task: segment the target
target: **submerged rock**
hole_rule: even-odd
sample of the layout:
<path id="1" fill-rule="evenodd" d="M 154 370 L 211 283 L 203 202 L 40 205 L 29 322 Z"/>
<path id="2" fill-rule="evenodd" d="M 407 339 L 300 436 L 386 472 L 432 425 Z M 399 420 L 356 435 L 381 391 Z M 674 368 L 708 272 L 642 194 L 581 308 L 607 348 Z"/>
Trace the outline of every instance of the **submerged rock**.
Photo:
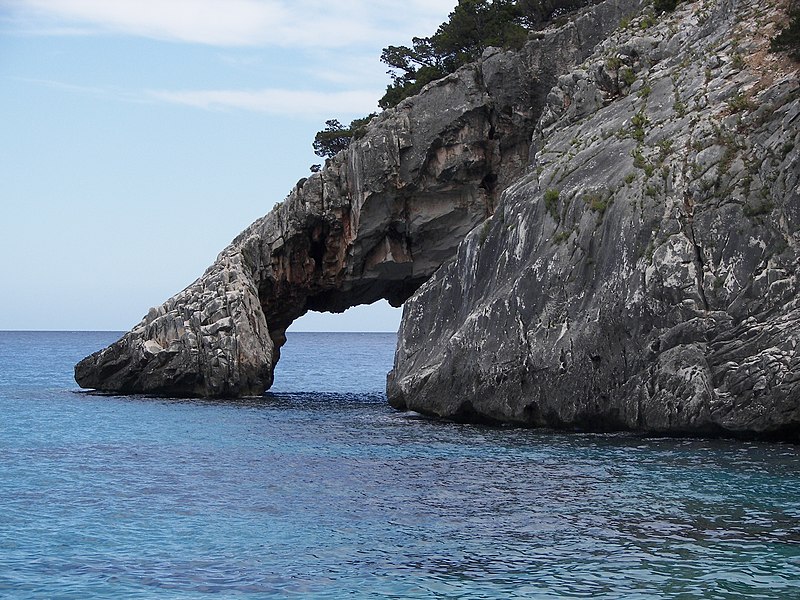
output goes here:
<path id="1" fill-rule="evenodd" d="M 300 181 L 285 201 L 240 234 L 200 279 L 154 310 L 119 341 L 79 362 L 74 371 L 77 382 L 83 387 L 118 393 L 145 393 L 188 396 L 235 396 L 259 394 L 269 387 L 288 325 L 309 310 L 340 312 L 352 306 L 385 298 L 400 306 L 444 262 L 450 259 L 467 233 L 492 213 L 500 192 L 523 173 L 527 164 L 530 140 L 549 91 L 559 77 L 585 59 L 623 17 L 640 7 L 639 0 L 607 0 L 563 27 L 539 33 L 519 53 L 488 50 L 480 61 L 426 87 L 423 92 L 372 120 L 365 135 L 328 162 L 322 171 Z"/>
<path id="2" fill-rule="evenodd" d="M 800 439 L 800 281 L 800 86 L 797 63 L 766 51 L 780 13 L 774 2 L 720 0 L 710 3 L 682 2 L 674 14 L 636 19 L 603 42 L 586 62 L 557 80 L 534 133 L 529 171 L 506 190 L 492 218 L 465 238 L 454 260 L 443 267 L 406 303 L 388 395 L 392 406 L 451 419 L 601 431 L 632 430 L 676 434 L 718 434 Z"/>

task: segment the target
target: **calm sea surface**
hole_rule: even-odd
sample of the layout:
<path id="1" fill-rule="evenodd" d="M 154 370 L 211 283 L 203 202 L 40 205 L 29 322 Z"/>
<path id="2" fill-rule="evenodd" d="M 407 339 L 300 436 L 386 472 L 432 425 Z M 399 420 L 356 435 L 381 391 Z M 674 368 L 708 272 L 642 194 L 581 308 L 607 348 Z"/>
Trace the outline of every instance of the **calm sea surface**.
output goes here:
<path id="1" fill-rule="evenodd" d="M 379 598 L 800 598 L 800 447 L 778 444 L 641 438 L 625 435 L 584 435 L 445 424 L 393 411 L 386 404 L 382 386 L 394 352 L 394 334 L 290 334 L 273 391 L 257 401 L 221 402 L 92 396 L 78 391 L 71 374 L 75 361 L 117 339 L 115 333 L 0 333 L 0 598 L 195 598 L 218 597 Z"/>

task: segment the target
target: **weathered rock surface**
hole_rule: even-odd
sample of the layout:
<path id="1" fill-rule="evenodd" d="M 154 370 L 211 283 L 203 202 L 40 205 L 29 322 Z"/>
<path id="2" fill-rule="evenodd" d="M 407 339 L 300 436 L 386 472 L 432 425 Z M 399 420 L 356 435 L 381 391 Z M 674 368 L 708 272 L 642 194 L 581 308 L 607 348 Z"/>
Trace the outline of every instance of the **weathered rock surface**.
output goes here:
<path id="1" fill-rule="evenodd" d="M 607 0 L 564 27 L 536 34 L 520 53 L 488 51 L 479 62 L 427 87 L 422 93 L 373 119 L 365 136 L 328 162 L 323 171 L 300 181 L 284 202 L 239 235 L 200 279 L 150 313 L 118 342 L 80 362 L 75 369 L 76 381 L 83 387 L 118 393 L 144 393 L 189 396 L 235 396 L 260 394 L 271 385 L 273 369 L 289 323 L 309 310 L 335 311 L 384 298 L 399 306 L 451 256 L 466 234 L 491 214 L 500 192 L 526 169 L 531 135 L 556 79 L 585 59 L 624 16 L 639 8 L 640 0 Z"/>
<path id="2" fill-rule="evenodd" d="M 405 305 L 394 369 L 387 384 L 390 402 L 396 407 L 448 418 L 589 430 L 633 430 L 679 434 L 755 435 L 800 440 L 800 280 L 800 86 L 796 64 L 766 51 L 778 10 L 774 1 L 720 0 L 680 4 L 675 14 L 660 16 L 651 27 L 640 17 L 610 36 L 583 65 L 560 78 L 549 95 L 533 138 L 529 171 L 505 191 L 493 217 L 466 237 L 453 261 L 441 268 Z"/>

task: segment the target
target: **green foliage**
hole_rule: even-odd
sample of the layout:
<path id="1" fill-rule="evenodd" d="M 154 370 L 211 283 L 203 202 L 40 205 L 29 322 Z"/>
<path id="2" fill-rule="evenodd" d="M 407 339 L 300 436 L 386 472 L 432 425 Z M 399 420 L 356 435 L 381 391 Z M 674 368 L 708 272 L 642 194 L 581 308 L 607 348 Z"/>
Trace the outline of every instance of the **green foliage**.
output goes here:
<path id="1" fill-rule="evenodd" d="M 584 202 L 588 205 L 591 210 L 597 213 L 601 218 L 613 201 L 613 197 L 606 197 L 600 192 L 591 192 L 584 195 L 583 198 Z"/>
<path id="2" fill-rule="evenodd" d="M 560 194 L 558 189 L 551 188 L 545 191 L 544 198 L 545 206 L 548 211 L 552 217 L 555 221 L 559 221 L 558 214 L 558 202 Z"/>
<path id="3" fill-rule="evenodd" d="M 371 120 L 376 116 L 376 113 L 371 113 L 364 117 L 355 119 L 351 121 L 349 128 L 352 134 L 353 139 L 360 139 L 366 134 L 367 126 Z"/>
<path id="4" fill-rule="evenodd" d="M 380 107 L 384 109 L 395 106 L 404 98 L 418 93 L 426 84 L 438 79 L 455 70 L 445 65 L 446 58 L 434 49 L 430 38 L 423 38 L 413 37 L 411 46 L 390 46 L 383 49 L 380 60 L 390 67 L 388 73 L 392 80 L 385 93 L 378 103 Z"/>
<path id="5" fill-rule="evenodd" d="M 632 153 L 633 161 L 633 165 L 635 168 L 644 169 L 647 163 L 644 158 L 640 149 L 636 148 Z"/>
<path id="6" fill-rule="evenodd" d="M 726 145 L 725 150 L 719 164 L 718 171 L 721 174 L 727 173 L 736 156 L 737 152 L 737 147 L 734 145 Z"/>
<path id="7" fill-rule="evenodd" d="M 574 230 L 569 230 L 567 231 L 562 231 L 556 234 L 553 238 L 553 242 L 560 245 L 568 240 L 572 234 Z"/>
<path id="8" fill-rule="evenodd" d="M 636 128 L 644 128 L 649 122 L 648 117 L 644 114 L 640 112 L 634 115 L 631 120 L 632 125 Z"/>
<path id="9" fill-rule="evenodd" d="M 379 101 L 379 106 L 385 109 L 395 106 L 403 99 L 419 92 L 424 85 L 453 72 L 461 66 L 477 59 L 487 47 L 519 48 L 526 42 L 529 30 L 540 24 L 560 17 L 567 12 L 588 4 L 591 0 L 459 0 L 457 6 L 431 37 L 413 37 L 411 46 L 389 46 L 382 51 L 381 59 L 389 68 L 388 73 L 392 80 L 385 94 Z"/>
<path id="10" fill-rule="evenodd" d="M 632 132 L 632 137 L 639 142 L 643 142 L 645 135 L 645 127 L 649 122 L 647 116 L 642 113 L 637 113 L 631 118 Z"/>
<path id="11" fill-rule="evenodd" d="M 330 119 L 325 122 L 326 126 L 324 130 L 317 132 L 313 143 L 314 153 L 319 156 L 324 157 L 331 157 L 348 146 L 350 141 L 351 135 L 337 119 Z"/>
<path id="12" fill-rule="evenodd" d="M 388 73 L 393 80 L 379 104 L 383 109 L 395 106 L 403 99 L 416 93 L 426 84 L 453 72 L 459 67 L 478 58 L 487 47 L 520 48 L 527 39 L 527 19 L 521 2 L 514 0 L 459 0 L 458 4 L 449 16 L 448 21 L 440 25 L 436 32 L 430 37 L 413 37 L 411 46 L 389 46 L 383 50 L 380 60 L 390 67 Z"/>
<path id="13" fill-rule="evenodd" d="M 645 14 L 642 18 L 640 22 L 640 29 L 645 30 L 651 27 L 656 24 L 656 22 L 653 16 L 649 14 Z"/>
<path id="14" fill-rule="evenodd" d="M 592 0 L 518 0 L 517 4 L 523 13 L 523 17 L 528 27 L 533 28 L 540 24 L 548 24 L 553 22 L 560 23 L 563 17 L 576 10 L 592 3 Z"/>
<path id="15" fill-rule="evenodd" d="M 787 51 L 790 57 L 796 60 L 800 60 L 800 8 L 796 8 L 791 11 L 789 24 L 775 37 L 771 40 L 770 49 L 771 52 Z"/>
<path id="16" fill-rule="evenodd" d="M 663 162 L 666 158 L 672 152 L 673 140 L 669 138 L 664 138 L 657 143 L 659 150 L 659 160 Z"/>
<path id="17" fill-rule="evenodd" d="M 314 151 L 317 156 L 329 158 L 348 147 L 352 139 L 358 139 L 364 135 L 366 131 L 366 126 L 371 119 L 376 115 L 372 113 L 366 117 L 353 120 L 348 127 L 344 127 L 337 119 L 331 119 L 326 121 L 326 128 L 316 133 L 313 145 Z M 312 167 L 312 172 L 315 172 Z"/>
<path id="18" fill-rule="evenodd" d="M 675 10 L 680 0 L 654 0 L 654 10 L 658 13 L 671 12 Z"/>
<path id="19" fill-rule="evenodd" d="M 520 48 L 526 41 L 530 29 L 558 18 L 571 11 L 589 4 L 593 0 L 458 0 L 458 4 L 450 14 L 447 21 L 441 24 L 431 37 L 413 37 L 410 46 L 389 46 L 383 49 L 380 60 L 388 66 L 391 80 L 384 95 L 377 104 L 383 109 L 393 107 L 406 98 L 419 92 L 426 84 L 450 74 L 463 65 L 479 58 L 485 49 L 491 46 L 505 48 Z M 364 133 L 366 124 L 374 114 L 362 119 L 355 119 L 348 128 L 335 119 L 327 120 L 325 129 L 316 134 L 313 144 L 316 155 L 330 158 L 348 146 L 353 139 L 357 139 Z"/>
<path id="20" fill-rule="evenodd" d="M 745 204 L 743 208 L 743 214 L 750 218 L 768 214 L 774 209 L 774 204 L 769 201 L 765 201 L 757 206 L 752 206 Z"/>
<path id="21" fill-rule="evenodd" d="M 625 68 L 621 73 L 622 80 L 627 86 L 631 86 L 636 80 L 636 75 L 632 68 Z"/>
<path id="22" fill-rule="evenodd" d="M 648 179 L 654 174 L 655 170 L 655 165 L 645 160 L 640 148 L 638 147 L 632 152 L 633 162 L 633 166 L 644 171 L 646 178 Z"/>
<path id="23" fill-rule="evenodd" d="M 752 110 L 754 106 L 753 102 L 742 93 L 737 93 L 736 95 L 729 99 L 727 103 L 732 113 L 736 113 L 748 110 Z"/>

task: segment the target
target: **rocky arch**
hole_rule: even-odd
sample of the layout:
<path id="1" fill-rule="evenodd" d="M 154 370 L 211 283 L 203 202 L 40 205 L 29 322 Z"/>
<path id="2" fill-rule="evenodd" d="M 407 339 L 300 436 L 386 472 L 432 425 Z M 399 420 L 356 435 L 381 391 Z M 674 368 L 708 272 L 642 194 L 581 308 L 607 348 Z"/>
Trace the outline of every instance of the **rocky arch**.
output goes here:
<path id="1" fill-rule="evenodd" d="M 426 87 L 422 92 L 372 120 L 365 135 L 328 162 L 323 170 L 299 181 L 285 200 L 239 235 L 199 279 L 151 312 L 120 340 L 76 364 L 75 377 L 80 386 L 109 392 L 218 397 L 260 394 L 270 387 L 287 326 L 308 310 L 341 312 L 348 307 L 384 298 L 398 307 L 453 255 L 465 235 L 492 213 L 502 191 L 527 168 L 531 136 L 547 95 L 559 76 L 581 61 L 626 15 L 639 7 L 639 0 L 608 0 L 561 27 L 536 33 L 520 52 L 503 52 L 489 48 L 480 61 Z"/>

